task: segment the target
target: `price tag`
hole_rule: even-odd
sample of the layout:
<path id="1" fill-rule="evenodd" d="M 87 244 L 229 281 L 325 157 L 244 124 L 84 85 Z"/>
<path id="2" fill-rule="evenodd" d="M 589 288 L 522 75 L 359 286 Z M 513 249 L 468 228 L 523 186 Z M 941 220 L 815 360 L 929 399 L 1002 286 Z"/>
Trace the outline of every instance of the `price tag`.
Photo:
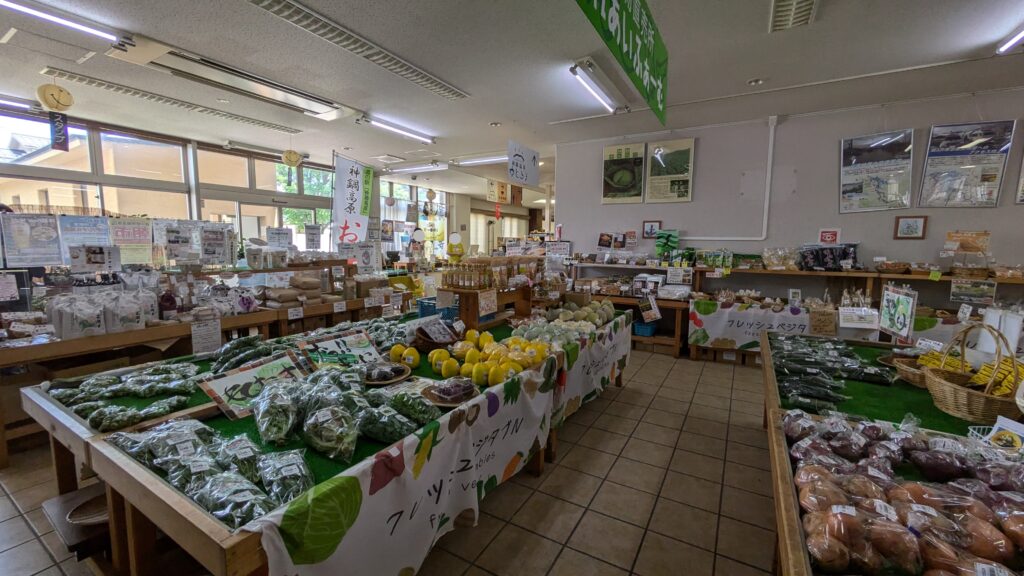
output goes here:
<path id="1" fill-rule="evenodd" d="M 974 562 L 974 573 L 978 576 L 1012 576 L 1010 572 L 1001 567 L 995 566 L 982 562 Z"/>
<path id="2" fill-rule="evenodd" d="M 919 338 L 916 343 L 917 347 L 924 349 L 937 351 L 941 352 L 943 348 L 943 343 L 925 338 Z"/>
<path id="3" fill-rule="evenodd" d="M 287 309 L 287 316 L 288 320 L 302 319 L 304 315 L 304 311 L 302 307 L 296 307 Z"/>
<path id="4" fill-rule="evenodd" d="M 561 295 L 559 291 L 549 291 L 547 295 L 547 299 L 550 300 L 560 300 Z"/>
<path id="5" fill-rule="evenodd" d="M 347 301 L 341 300 L 343 301 L 333 302 L 333 312 L 338 313 L 347 312 Z"/>
<path id="6" fill-rule="evenodd" d="M 939 257 L 942 258 L 951 258 L 955 256 L 955 252 L 953 251 L 940 251 L 939 253 Z"/>
<path id="7" fill-rule="evenodd" d="M 402 306 L 402 294 L 392 294 L 389 301 L 392 306 Z"/>
<path id="8" fill-rule="evenodd" d="M 371 296 L 364 299 L 364 307 L 366 308 L 382 306 L 383 304 L 383 297 Z"/>
<path id="9" fill-rule="evenodd" d="M 843 514 L 855 517 L 857 516 L 857 510 L 853 506 L 845 505 L 831 505 L 831 512 L 834 514 Z"/>
<path id="10" fill-rule="evenodd" d="M 940 281 L 942 277 L 942 272 L 939 270 L 932 270 L 929 274 L 929 280 L 934 281 Z"/>
<path id="11" fill-rule="evenodd" d="M 957 318 L 961 323 L 965 323 L 969 321 L 972 313 L 973 309 L 972 305 L 966 303 L 961 305 L 957 314 Z"/>
<path id="12" fill-rule="evenodd" d="M 853 267 L 853 260 L 851 259 L 845 259 L 840 261 L 840 265 L 843 270 L 846 271 L 851 270 Z"/>
<path id="13" fill-rule="evenodd" d="M 461 320 L 456 320 L 453 324 L 453 328 L 460 334 L 464 332 L 465 328 L 465 323 Z"/>
<path id="14" fill-rule="evenodd" d="M 887 261 L 887 258 L 884 256 L 877 256 L 873 258 L 873 262 L 878 263 L 883 263 Z"/>
<path id="15" fill-rule="evenodd" d="M 874 500 L 873 507 L 876 512 L 888 519 L 895 522 L 897 519 L 897 514 L 894 508 L 889 504 L 880 500 Z"/>
<path id="16" fill-rule="evenodd" d="M 933 507 L 925 505 L 916 504 L 912 504 L 911 509 L 915 511 L 920 512 L 933 517 L 937 517 L 938 513 Z"/>
<path id="17" fill-rule="evenodd" d="M 721 278 L 722 276 L 721 269 L 716 269 L 715 271 L 707 272 L 706 274 L 706 278 Z"/>
<path id="18" fill-rule="evenodd" d="M 193 354 L 213 352 L 219 349 L 221 345 L 221 324 L 220 319 L 191 322 L 191 334 Z"/>

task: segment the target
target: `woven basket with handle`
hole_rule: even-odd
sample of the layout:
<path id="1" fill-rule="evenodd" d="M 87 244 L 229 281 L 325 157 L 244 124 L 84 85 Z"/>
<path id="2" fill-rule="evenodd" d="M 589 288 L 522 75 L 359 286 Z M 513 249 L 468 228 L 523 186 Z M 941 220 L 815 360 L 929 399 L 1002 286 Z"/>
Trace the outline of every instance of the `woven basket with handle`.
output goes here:
<path id="1" fill-rule="evenodd" d="M 894 358 L 893 363 L 896 368 L 899 378 L 919 388 L 926 388 L 924 373 L 922 369 L 918 366 L 916 358 Z"/>
<path id="2" fill-rule="evenodd" d="M 978 424 L 993 424 L 1000 415 L 1015 420 L 1023 416 L 1012 395 L 999 397 L 989 394 L 995 384 L 995 370 L 983 391 L 973 390 L 967 387 L 972 374 L 967 372 L 966 351 L 967 336 L 974 330 L 988 331 L 997 342 L 996 353 L 996 367 L 1002 362 L 1004 348 L 1010 350 L 1008 342 L 1001 332 L 983 323 L 972 323 L 960 330 L 952 340 L 945 346 L 941 363 L 939 368 L 928 367 L 924 369 L 925 383 L 932 396 L 936 407 L 950 415 Z M 965 360 L 960 371 L 948 370 L 944 368 L 946 360 L 953 348 L 959 346 L 961 359 Z M 1018 362 L 1011 352 L 1010 357 L 1014 372 L 1014 382 L 1020 382 Z"/>

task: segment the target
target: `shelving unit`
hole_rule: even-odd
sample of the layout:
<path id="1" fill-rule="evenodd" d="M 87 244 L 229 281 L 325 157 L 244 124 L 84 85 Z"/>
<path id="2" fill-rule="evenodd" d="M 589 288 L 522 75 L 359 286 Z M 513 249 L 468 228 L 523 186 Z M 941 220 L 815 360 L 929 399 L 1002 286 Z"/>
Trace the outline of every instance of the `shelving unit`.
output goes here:
<path id="1" fill-rule="evenodd" d="M 637 343 L 670 348 L 674 357 L 678 358 L 686 341 L 687 322 L 689 306 L 689 302 L 676 300 L 656 299 L 659 310 L 665 311 L 670 309 L 674 314 L 674 329 L 672 335 L 639 336 L 635 334 L 631 335 L 632 343 Z M 639 302 L 638 298 L 627 296 L 599 296 L 599 298 L 606 298 L 619 307 L 626 306 L 639 309 Z"/>
<path id="2" fill-rule="evenodd" d="M 459 296 L 459 319 L 470 329 L 485 330 L 501 323 L 513 315 L 520 317 L 530 316 L 531 310 L 531 291 L 527 285 L 513 290 L 500 290 L 496 291 L 497 310 L 494 319 L 481 323 L 479 312 L 479 297 L 483 290 L 452 288 L 438 288 L 439 291 L 450 292 Z M 506 313 L 505 308 L 509 305 L 514 305 L 514 310 L 513 314 Z"/>

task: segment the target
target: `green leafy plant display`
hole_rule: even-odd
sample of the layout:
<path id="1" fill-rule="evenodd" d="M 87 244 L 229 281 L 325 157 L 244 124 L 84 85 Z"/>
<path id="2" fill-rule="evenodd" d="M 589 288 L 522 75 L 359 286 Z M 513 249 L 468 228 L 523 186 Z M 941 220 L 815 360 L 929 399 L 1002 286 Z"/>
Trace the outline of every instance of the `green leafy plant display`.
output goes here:
<path id="1" fill-rule="evenodd" d="M 915 317 L 913 330 L 916 332 L 926 331 L 935 328 L 941 319 L 934 317 Z"/>
<path id="2" fill-rule="evenodd" d="M 362 493 L 358 478 L 350 476 L 337 476 L 315 486 L 290 504 L 285 512 L 279 527 L 279 532 L 293 562 L 298 565 L 321 563 L 333 554 L 357 518 L 361 507 Z"/>

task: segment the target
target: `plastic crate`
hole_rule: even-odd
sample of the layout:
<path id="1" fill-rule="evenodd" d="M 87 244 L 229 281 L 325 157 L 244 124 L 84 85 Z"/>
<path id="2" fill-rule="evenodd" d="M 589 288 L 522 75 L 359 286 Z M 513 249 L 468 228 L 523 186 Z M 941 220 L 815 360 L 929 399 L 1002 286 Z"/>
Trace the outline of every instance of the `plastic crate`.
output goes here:
<path id="1" fill-rule="evenodd" d="M 651 322 L 633 322 L 633 331 L 635 335 L 640 336 L 649 337 L 654 336 L 657 325 L 657 321 Z"/>
<path id="2" fill-rule="evenodd" d="M 436 306 L 436 297 L 431 297 L 427 298 L 421 298 L 417 300 L 418 312 L 419 317 L 422 318 L 434 315 L 437 313 Z"/>

